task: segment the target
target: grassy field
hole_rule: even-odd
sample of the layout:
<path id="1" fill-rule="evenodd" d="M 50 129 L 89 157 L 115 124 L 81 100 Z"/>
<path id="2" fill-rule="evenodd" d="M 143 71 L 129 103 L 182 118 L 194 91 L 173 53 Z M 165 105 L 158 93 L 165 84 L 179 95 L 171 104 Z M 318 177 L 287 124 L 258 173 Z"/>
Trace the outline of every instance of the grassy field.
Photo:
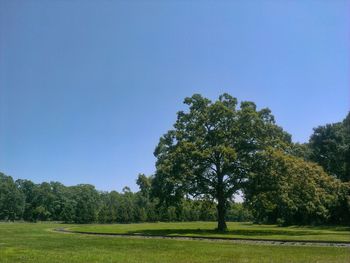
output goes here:
<path id="1" fill-rule="evenodd" d="M 127 238 L 59 233 L 51 230 L 60 227 L 68 227 L 72 229 L 105 229 L 109 228 L 115 231 L 139 231 L 143 229 L 155 231 L 169 231 L 166 229 L 175 229 L 180 233 L 184 229 L 208 229 L 215 224 L 209 223 L 175 223 L 116 225 L 98 225 L 84 226 L 41 223 L 36 224 L 22 223 L 0 223 L 0 262 L 86 262 L 196 262 L 328 262 L 350 262 L 350 253 L 349 248 L 328 247 L 309 247 L 242 244 L 223 242 L 180 240 L 149 239 Z M 256 231 L 260 228 L 267 230 L 268 226 L 251 226 L 243 224 L 229 224 L 241 229 L 249 228 Z M 322 229 L 320 231 L 345 232 L 341 229 Z M 319 230 L 312 228 L 311 230 Z"/>
<path id="2" fill-rule="evenodd" d="M 97 225 L 83 225 L 72 227 L 69 229 L 78 231 L 104 233 L 131 234 L 153 235 L 172 236 L 191 236 L 210 237 L 231 238 L 254 239 L 287 240 L 329 241 L 343 241 L 350 242 L 350 227 L 344 227 L 279 227 L 271 225 L 256 225 L 249 223 L 243 223 L 229 222 L 228 225 L 229 231 L 226 233 L 218 233 L 214 230 L 216 226 L 216 222 L 182 222 L 180 223 L 154 223 L 132 224 Z"/>

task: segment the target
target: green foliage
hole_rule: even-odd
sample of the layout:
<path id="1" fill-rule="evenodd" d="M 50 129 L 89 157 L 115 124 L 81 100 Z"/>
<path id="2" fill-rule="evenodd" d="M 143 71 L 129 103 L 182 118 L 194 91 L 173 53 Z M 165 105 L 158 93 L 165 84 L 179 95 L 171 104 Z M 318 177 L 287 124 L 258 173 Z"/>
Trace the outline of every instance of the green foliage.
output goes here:
<path id="1" fill-rule="evenodd" d="M 297 157 L 301 158 L 305 160 L 308 160 L 311 153 L 311 151 L 308 144 L 306 143 L 301 144 L 299 143 L 294 143 L 290 145 L 289 149 L 287 149 L 287 153 Z"/>
<path id="2" fill-rule="evenodd" d="M 66 223 L 91 223 L 95 222 L 104 223 L 126 223 L 137 222 L 176 221 L 216 220 L 215 206 L 213 202 L 204 200 L 184 200 L 177 205 L 172 207 L 160 206 L 158 200 L 150 196 L 152 177 L 148 177 L 144 175 L 140 175 L 137 182 L 140 186 L 140 192 L 134 193 L 126 186 L 121 194 L 115 191 L 107 192 L 99 192 L 91 185 L 80 185 L 67 187 L 57 182 L 35 184 L 28 180 L 17 180 L 15 184 L 12 178 L 0 173 L 0 220 L 17 220 L 22 219 L 33 222 L 40 221 L 62 221 Z"/>
<path id="3" fill-rule="evenodd" d="M 168 131 L 160 140 L 155 150 L 157 161 L 156 166 L 157 170 L 153 181 L 153 193 L 168 206 L 177 204 L 187 195 L 200 199 L 209 199 L 217 201 L 218 223 L 218 229 L 226 230 L 225 218 L 229 201 L 238 190 L 242 188 L 242 183 L 246 180 L 250 166 L 251 160 L 255 159 L 256 153 L 268 146 L 285 148 L 290 142 L 290 136 L 274 123 L 274 118 L 271 114 L 269 109 L 256 110 L 254 102 L 243 102 L 237 108 L 237 99 L 227 94 L 221 95 L 217 101 L 213 102 L 197 94 L 187 98 L 183 101 L 189 108 L 188 112 L 180 111 L 177 115 L 177 119 L 173 130 Z"/>
<path id="4" fill-rule="evenodd" d="M 344 182 L 346 183 L 341 183 L 334 193 L 337 197 L 337 202 L 333 203 L 331 210 L 330 223 L 335 224 L 344 224 L 350 225 L 350 182 Z"/>
<path id="5" fill-rule="evenodd" d="M 24 209 L 24 197 L 22 193 L 18 189 L 15 183 L 11 177 L 4 174 L 0 172 L 0 220 L 9 220 L 13 221 L 22 217 Z"/>
<path id="6" fill-rule="evenodd" d="M 73 199 L 67 199 L 64 204 L 59 220 L 60 220 L 66 223 L 72 223 L 77 222 L 76 213 L 77 202 Z"/>
<path id="7" fill-rule="evenodd" d="M 228 221 L 241 222 L 249 222 L 254 220 L 253 216 L 251 212 L 245 204 L 241 203 L 231 203 L 231 204 L 228 210 L 227 215 L 226 217 Z"/>
<path id="8" fill-rule="evenodd" d="M 97 217 L 98 213 L 99 201 L 99 195 L 94 186 L 85 184 L 84 184 L 73 187 L 75 188 L 74 195 L 74 200 L 76 201 L 75 216 L 75 222 L 80 223 L 89 223 L 96 222 Z"/>
<path id="9" fill-rule="evenodd" d="M 141 195 L 147 198 L 150 196 L 152 183 L 152 178 L 147 176 L 143 174 L 139 174 L 137 179 L 136 182 L 139 187 Z"/>
<path id="10" fill-rule="evenodd" d="M 324 223 L 328 221 L 331 216 L 331 209 L 338 201 L 339 196 L 337 194 L 338 190 L 341 186 L 341 182 L 325 173 L 321 167 L 313 163 L 307 162 L 300 158 L 285 154 L 284 152 L 270 148 L 263 152 L 259 153 L 259 162 L 255 163 L 254 170 L 251 174 L 246 188 L 245 195 L 247 201 L 250 206 L 256 221 L 261 222 L 287 224 L 307 224 Z"/>
<path id="11" fill-rule="evenodd" d="M 313 133 L 310 139 L 309 145 L 310 151 L 309 159 L 321 165 L 329 174 L 337 177 L 343 181 L 350 181 L 350 114 L 349 112 L 344 121 L 315 128 Z"/>

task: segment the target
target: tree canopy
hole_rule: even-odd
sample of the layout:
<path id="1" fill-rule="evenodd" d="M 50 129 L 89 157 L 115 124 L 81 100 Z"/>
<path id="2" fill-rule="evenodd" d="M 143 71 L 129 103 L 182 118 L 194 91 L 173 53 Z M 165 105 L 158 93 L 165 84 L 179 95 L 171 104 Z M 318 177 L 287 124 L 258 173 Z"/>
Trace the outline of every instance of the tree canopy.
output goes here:
<path id="1" fill-rule="evenodd" d="M 331 175 L 335 176 L 344 181 L 350 181 L 350 111 L 347 116 L 343 121 L 318 127 L 314 129 L 314 132 L 310 138 L 308 146 L 310 150 L 309 159 L 319 164 Z"/>
<path id="2" fill-rule="evenodd" d="M 177 202 L 186 195 L 198 198 L 215 200 L 217 204 L 218 220 L 218 230 L 226 230 L 225 218 L 229 200 L 241 189 L 249 174 L 251 161 L 255 159 L 258 152 L 268 147 L 285 148 L 291 141 L 291 136 L 275 124 L 274 118 L 269 109 L 257 110 L 254 102 L 241 102 L 239 108 L 237 99 L 227 94 L 221 95 L 218 100 L 213 102 L 196 93 L 191 97 L 185 98 L 184 102 L 189 108 L 188 112 L 180 111 L 177 115 L 177 120 L 174 125 L 174 129 L 168 131 L 160 140 L 155 152 L 157 159 L 154 186 L 156 194 L 160 199 L 169 204 Z"/>
<path id="3" fill-rule="evenodd" d="M 337 179 L 326 174 L 322 168 L 318 165 L 288 154 L 270 147 L 266 150 L 259 153 L 258 161 L 254 165 L 244 192 L 247 204 L 250 206 L 256 222 L 264 223 L 297 224 L 317 224 L 328 221 L 331 216 L 332 209 L 338 205 L 342 195 L 338 194 L 342 186 L 341 182 Z"/>

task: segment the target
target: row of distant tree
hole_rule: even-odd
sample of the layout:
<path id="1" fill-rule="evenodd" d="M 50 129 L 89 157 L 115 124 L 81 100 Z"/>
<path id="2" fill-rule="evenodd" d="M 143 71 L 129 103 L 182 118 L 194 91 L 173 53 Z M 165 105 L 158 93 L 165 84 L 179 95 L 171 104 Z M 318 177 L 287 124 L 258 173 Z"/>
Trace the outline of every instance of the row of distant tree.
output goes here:
<path id="1" fill-rule="evenodd" d="M 0 220 L 11 221 L 18 220 L 22 220 L 34 222 L 39 221 L 60 221 L 68 223 L 90 223 L 94 222 L 103 223 L 120 223 L 166 221 L 211 221 L 216 220 L 216 208 L 214 203 L 206 200 L 195 200 L 185 199 L 176 206 L 160 206 L 157 198 L 150 197 L 151 191 L 150 178 L 140 173 L 137 181 L 140 187 L 140 191 L 134 193 L 126 186 L 121 193 L 115 191 L 107 192 L 97 191 L 93 185 L 84 184 L 68 187 L 58 182 L 36 184 L 29 180 L 18 180 L 14 181 L 12 177 L 4 174 L 0 172 Z M 251 213 L 241 204 L 236 204 L 232 203 L 228 215 L 228 220 L 235 221 L 248 221 L 252 219 Z"/>
<path id="2" fill-rule="evenodd" d="M 115 191 L 107 192 L 97 191 L 94 186 L 85 184 L 67 187 L 57 182 L 35 184 L 28 180 L 13 180 L 10 176 L 0 173 L 0 220 L 12 220 L 41 221 L 50 220 L 74 223 L 122 223 L 152 221 L 171 221 L 218 220 L 218 230 L 226 229 L 226 220 L 243 221 L 254 221 L 259 223 L 298 224 L 350 224 L 350 112 L 342 122 L 316 127 L 307 144 L 296 144 L 291 141 L 291 136 L 274 123 L 274 118 L 268 108 L 257 111 L 254 102 L 243 102 L 237 109 L 237 100 L 226 93 L 220 97 L 218 101 L 213 102 L 197 94 L 185 100 L 185 104 L 189 105 L 189 112 L 179 112 L 174 128 L 162 137 L 155 151 L 157 161 L 155 174 L 151 176 L 139 175 L 137 181 L 140 190 L 134 193 L 126 186 L 121 193 Z M 235 204 L 233 197 L 240 190 L 244 196 L 244 204 Z"/>

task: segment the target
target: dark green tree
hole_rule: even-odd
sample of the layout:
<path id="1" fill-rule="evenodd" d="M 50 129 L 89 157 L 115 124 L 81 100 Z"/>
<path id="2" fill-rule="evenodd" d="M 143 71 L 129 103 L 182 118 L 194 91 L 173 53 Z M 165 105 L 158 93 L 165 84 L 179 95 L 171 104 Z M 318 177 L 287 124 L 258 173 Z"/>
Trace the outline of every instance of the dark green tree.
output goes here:
<path id="1" fill-rule="evenodd" d="M 44 221 L 48 220 L 52 220 L 52 218 L 55 212 L 54 211 L 54 203 L 56 198 L 52 190 L 51 184 L 46 182 L 44 182 L 36 186 L 34 189 L 33 207 L 34 207 L 33 213 L 33 217 L 35 221 L 38 220 Z"/>
<path id="2" fill-rule="evenodd" d="M 119 194 L 118 204 L 117 217 L 118 222 L 125 223 L 131 222 L 135 222 L 135 202 L 134 193 L 132 192 L 131 191 L 129 187 L 124 187 L 122 191 L 123 191 L 122 194 Z"/>
<path id="3" fill-rule="evenodd" d="M 328 174 L 335 176 L 343 181 L 350 181 L 350 114 L 349 112 L 344 121 L 340 122 L 317 127 L 312 135 L 309 142 L 310 154 L 309 159 L 321 165 L 325 170 Z"/>
<path id="4" fill-rule="evenodd" d="M 97 221 L 99 202 L 99 194 L 96 190 L 94 186 L 87 184 L 81 184 L 74 187 L 74 199 L 76 203 L 75 220 L 78 223 L 91 223 Z"/>
<path id="5" fill-rule="evenodd" d="M 246 222 L 251 221 L 253 220 L 253 216 L 251 212 L 246 206 L 246 204 L 242 203 L 234 203 L 232 202 L 229 209 L 227 214 L 227 218 L 229 221 L 242 222 Z"/>
<path id="6" fill-rule="evenodd" d="M 57 221 L 61 220 L 61 215 L 64 208 L 64 205 L 67 198 L 68 193 L 67 192 L 67 187 L 66 187 L 62 184 L 58 182 L 50 182 L 51 190 L 52 195 L 54 196 L 53 198 L 53 202 L 51 208 L 51 214 L 52 212 L 51 219 L 53 220 L 57 220 Z"/>
<path id="7" fill-rule="evenodd" d="M 32 181 L 28 180 L 19 179 L 17 180 L 16 181 L 17 187 L 25 197 L 25 203 L 24 208 L 23 219 L 27 221 L 35 221 L 34 216 L 34 212 L 35 206 L 34 202 L 37 185 L 35 185 Z"/>
<path id="8" fill-rule="evenodd" d="M 139 192 L 135 194 L 135 214 L 137 221 L 139 221 L 143 222 L 148 220 L 149 214 L 153 208 L 152 204 L 152 200 L 150 198 L 151 187 L 152 181 L 151 177 L 147 177 L 147 176 L 143 174 L 139 174 L 137 179 L 136 182 L 139 187 L 140 191 Z M 152 217 L 151 212 L 150 215 Z"/>
<path id="9" fill-rule="evenodd" d="M 113 223 L 117 222 L 117 214 L 118 208 L 120 204 L 120 194 L 114 191 L 110 191 L 112 192 L 104 192 L 100 193 L 100 197 L 101 203 L 99 212 L 98 217 L 98 221 L 101 223 Z"/>
<path id="10" fill-rule="evenodd" d="M 350 182 L 343 182 L 336 190 L 334 193 L 337 197 L 337 202 L 332 203 L 331 210 L 330 224 L 337 224 L 350 225 Z"/>
<path id="11" fill-rule="evenodd" d="M 290 143 L 290 136 L 279 127 L 275 125 L 274 119 L 269 109 L 257 110 L 254 102 L 243 102 L 237 108 L 237 99 L 227 94 L 221 95 L 215 103 L 200 95 L 196 94 L 191 97 L 185 99 L 184 103 L 190 107 L 188 112 L 180 111 L 177 115 L 177 120 L 173 129 L 168 131 L 160 140 L 155 150 L 156 161 L 156 172 L 153 184 L 153 190 L 162 202 L 166 202 L 168 206 L 178 204 L 186 195 L 193 198 L 208 199 L 214 200 L 217 204 L 218 230 L 223 232 L 227 228 L 225 219 L 229 201 L 238 190 L 242 188 L 242 184 L 246 181 L 251 161 L 255 158 L 256 154 L 267 146 L 284 147 Z"/>
<path id="12" fill-rule="evenodd" d="M 343 129 L 345 140 L 344 138 L 345 144 L 345 169 L 344 181 L 350 182 L 350 111 L 343 122 Z"/>
<path id="13" fill-rule="evenodd" d="M 137 179 L 136 182 L 139 187 L 141 193 L 144 197 L 148 198 L 150 197 L 152 182 L 152 178 L 150 177 L 148 177 L 144 174 L 139 174 Z"/>
<path id="14" fill-rule="evenodd" d="M 331 210 L 334 205 L 338 203 L 338 190 L 341 186 L 341 182 L 325 173 L 321 166 L 311 162 L 307 162 L 300 158 L 290 155 L 285 154 L 285 152 L 270 148 L 265 151 L 260 153 L 249 177 L 245 192 L 246 203 L 250 206 L 256 221 L 262 223 L 297 224 L 326 223 L 331 215 Z"/>
<path id="15" fill-rule="evenodd" d="M 75 198 L 67 198 L 64 200 L 63 207 L 60 217 L 60 221 L 61 220 L 66 223 L 73 223 L 77 222 L 76 216 L 77 206 L 77 202 L 73 199 Z M 84 219 L 83 221 L 85 221 Z"/>
<path id="16" fill-rule="evenodd" d="M 17 219 L 21 219 L 23 214 L 24 208 L 24 202 L 25 204 L 24 196 L 18 189 L 12 177 L 4 174 L 0 172 L 0 220 L 9 220 L 13 221 Z"/>

